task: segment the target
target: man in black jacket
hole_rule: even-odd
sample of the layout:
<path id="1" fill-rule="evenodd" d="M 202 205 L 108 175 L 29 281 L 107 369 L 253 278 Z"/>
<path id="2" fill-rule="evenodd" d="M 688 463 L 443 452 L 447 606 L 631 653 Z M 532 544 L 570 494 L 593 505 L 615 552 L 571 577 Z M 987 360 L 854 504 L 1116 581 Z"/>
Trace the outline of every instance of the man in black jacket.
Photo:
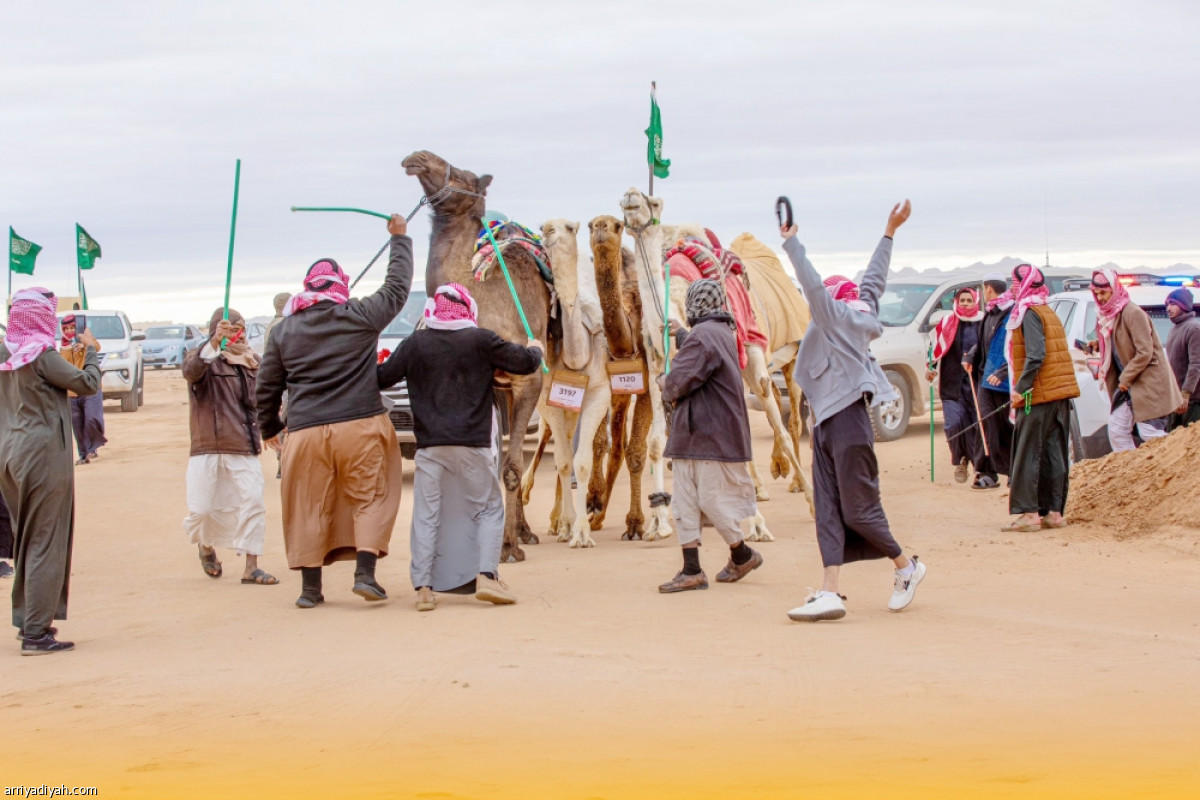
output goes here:
<path id="1" fill-rule="evenodd" d="M 473 594 L 479 600 L 496 604 L 514 604 L 517 599 L 497 574 L 504 534 L 504 506 L 493 450 L 493 383 L 496 370 L 520 375 L 533 373 L 541 364 L 544 346 L 535 339 L 522 346 L 505 341 L 493 331 L 476 327 L 477 305 L 462 285 L 453 282 L 439 287 L 425 305 L 424 327 L 407 338 L 378 370 L 378 385 L 381 390 L 406 379 L 414 418 L 416 448 L 410 570 L 419 612 L 436 608 L 435 591 Z"/>
<path id="2" fill-rule="evenodd" d="M 349 276 L 330 258 L 312 264 L 304 281 L 304 291 L 291 297 L 283 311 L 284 320 L 272 331 L 258 374 L 255 395 L 259 427 L 265 444 L 278 451 L 285 426 L 279 414 L 284 390 L 288 391 L 287 445 L 283 450 L 282 506 L 285 547 L 290 568 L 302 572 L 302 592 L 295 605 L 308 609 L 322 603 L 322 566 L 341 560 L 357 560 L 352 592 L 369 601 L 386 600 L 387 594 L 375 579 L 376 560 L 387 554 L 402 492 L 402 461 L 393 427 L 383 406 L 376 380 L 378 334 L 395 318 L 408 298 L 413 272 L 412 244 L 404 218 L 395 214 L 387 224 L 392 237 L 390 263 L 382 288 L 362 300 L 349 297 Z"/>
<path id="3" fill-rule="evenodd" d="M 715 580 L 732 584 L 763 564 L 762 556 L 745 544 L 739 522 L 756 512 L 755 491 L 746 463 L 752 458 L 749 425 L 737 353 L 736 322 L 726 309 L 723 286 L 712 280 L 698 280 L 689 286 L 686 303 L 690 332 L 677 332 L 679 348 L 662 383 L 662 403 L 675 405 L 665 456 L 673 460 L 673 509 L 683 555 L 683 568 L 672 580 L 659 586 L 659 592 L 670 593 L 708 588 L 708 580 L 700 565 L 699 552 L 702 525 L 711 524 L 730 547 L 730 559 Z"/>

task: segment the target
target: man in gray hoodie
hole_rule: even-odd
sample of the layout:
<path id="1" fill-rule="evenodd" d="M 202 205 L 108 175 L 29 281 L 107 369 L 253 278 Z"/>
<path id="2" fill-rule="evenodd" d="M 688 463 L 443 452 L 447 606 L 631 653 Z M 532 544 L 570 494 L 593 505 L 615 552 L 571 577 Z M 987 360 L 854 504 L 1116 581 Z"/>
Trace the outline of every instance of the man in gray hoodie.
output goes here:
<path id="1" fill-rule="evenodd" d="M 905 555 L 891 533 L 881 502 L 869 407 L 895 398 L 895 391 L 870 353 L 868 345 L 882 334 L 878 303 L 885 288 L 894 233 L 908 218 L 912 209 L 908 200 L 891 209 L 885 232 L 864 275 L 861 289 L 840 276 L 824 281 L 807 258 L 794 226 L 781 228 L 785 250 L 794 267 L 813 317 L 800 347 L 795 376 L 806 397 L 813 416 L 812 438 L 817 537 L 824 567 L 823 587 L 787 615 L 797 621 L 837 620 L 845 616 L 844 597 L 838 593 L 840 569 L 845 562 L 887 557 L 895 564 L 894 589 L 888 607 L 897 612 L 908 606 L 927 569 L 924 564 Z"/>

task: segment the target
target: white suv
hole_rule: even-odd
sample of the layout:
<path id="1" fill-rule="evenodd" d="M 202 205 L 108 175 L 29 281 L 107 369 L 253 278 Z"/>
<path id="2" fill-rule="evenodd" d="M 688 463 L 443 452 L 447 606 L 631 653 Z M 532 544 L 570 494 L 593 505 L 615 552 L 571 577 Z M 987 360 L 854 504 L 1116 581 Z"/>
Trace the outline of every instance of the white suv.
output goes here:
<path id="1" fill-rule="evenodd" d="M 106 399 L 120 399 L 122 412 L 136 412 L 144 399 L 144 378 L 143 359 L 139 342 L 145 339 L 145 334 L 134 332 L 125 314 L 119 311 L 88 311 L 58 312 L 59 319 L 70 314 L 83 321 L 86 327 L 100 343 L 102 350 L 99 357 L 102 374 L 101 390 Z"/>
<path id="2" fill-rule="evenodd" d="M 1070 454 L 1073 461 L 1102 457 L 1110 452 L 1107 428 L 1111 402 L 1106 389 L 1098 380 L 1099 355 L 1088 353 L 1085 346 L 1097 339 L 1096 325 L 1098 313 L 1094 297 L 1089 289 L 1060 292 L 1050 297 L 1048 303 L 1062 321 L 1074 364 L 1080 395 L 1073 403 L 1070 427 Z M 1161 342 L 1164 346 L 1172 324 L 1166 313 L 1165 301 L 1168 294 L 1177 287 L 1173 285 L 1128 286 L 1130 299 L 1148 313 Z"/>

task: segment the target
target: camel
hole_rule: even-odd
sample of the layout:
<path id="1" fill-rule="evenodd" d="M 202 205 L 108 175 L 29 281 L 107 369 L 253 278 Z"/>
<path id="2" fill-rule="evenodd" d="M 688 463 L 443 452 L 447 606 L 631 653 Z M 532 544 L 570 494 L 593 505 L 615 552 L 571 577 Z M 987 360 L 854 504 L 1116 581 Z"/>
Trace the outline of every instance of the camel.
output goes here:
<path id="1" fill-rule="evenodd" d="M 591 220 L 589 227 L 597 289 L 603 313 L 603 326 L 611 357 L 618 359 L 640 358 L 644 360 L 643 378 L 647 392 L 637 395 L 615 394 L 611 403 L 609 449 L 605 492 L 602 498 L 595 498 L 590 491 L 588 506 L 592 509 L 591 528 L 596 531 L 602 526 L 612 488 L 623 458 L 629 470 L 631 502 L 622 539 L 651 541 L 672 535 L 665 485 L 663 453 L 666 441 L 660 389 L 652 377 L 661 373 L 663 360 L 660 349 L 657 356 L 645 320 L 653 316 L 649 311 L 644 313 L 641 298 L 650 295 L 641 288 L 632 253 L 622 247 L 623 223 L 612 216 L 602 215 Z M 642 508 L 642 472 L 648 455 L 656 489 L 651 499 L 651 519 L 647 526 Z M 632 431 L 627 434 L 625 422 L 632 404 Z"/>
<path id="2" fill-rule="evenodd" d="M 560 348 L 546 355 L 551 371 L 567 370 L 585 375 L 588 380 L 580 411 L 576 412 L 548 404 L 553 381 L 546 381 L 538 405 L 542 428 L 539 447 L 522 480 L 522 499 L 527 503 L 531 494 L 537 466 L 548 438 L 553 437 L 555 462 L 558 478 L 555 504 L 551 515 L 550 534 L 573 548 L 592 547 L 596 544 L 589 531 L 585 492 L 570 488 L 572 467 L 580 487 L 591 485 L 594 492 L 602 485 L 603 471 L 594 468 L 595 458 L 592 446 L 575 449 L 576 441 L 593 443 L 606 418 L 611 400 L 611 389 L 607 374 L 608 348 L 602 322 L 600 302 L 593 280 L 588 280 L 589 270 L 579 270 L 577 236 L 580 223 L 551 218 L 542 224 L 541 231 L 553 275 L 563 335 Z M 578 422 L 579 438 L 575 439 Z M 594 474 L 598 482 L 592 483 Z"/>
<path id="3" fill-rule="evenodd" d="M 401 162 L 407 174 L 418 178 L 431 207 L 433 228 L 424 282 L 430 292 L 444 283 L 457 282 L 469 288 L 479 306 L 478 325 L 491 329 L 508 341 L 525 342 L 527 337 L 501 269 L 491 269 L 482 280 L 476 280 L 471 264 L 476 240 L 482 228 L 482 218 L 486 211 L 486 191 L 493 177 L 458 169 L 430 151 L 415 151 Z M 524 435 L 542 391 L 543 373 L 539 370 L 526 377 L 497 372 L 496 383 L 507 411 L 510 435 L 501 468 L 501 479 L 505 490 L 506 516 L 502 560 L 506 562 L 523 561 L 526 555 L 519 545 L 539 542 L 525 521 L 523 505 L 518 494 L 522 472 Z M 520 247 L 511 247 L 503 251 L 510 274 L 533 335 L 552 350 L 556 343 L 547 339 L 551 299 L 550 289 L 541 277 L 533 258 Z"/>
<path id="4" fill-rule="evenodd" d="M 808 321 L 807 310 L 800 298 L 767 290 L 778 288 L 780 276 L 791 287 L 779 264 L 780 275 L 769 275 L 770 267 L 757 257 L 747 266 L 756 320 L 770 342 L 771 359 L 758 346 L 746 346 L 747 366 L 742 371 L 744 384 L 758 399 L 768 417 L 774 436 L 771 473 L 773 477 L 794 476 L 789 491 L 804 493 L 814 516 L 812 488 L 800 465 L 799 454 L 799 390 L 791 376 L 799 349 L 798 342 Z M 660 222 L 663 203 L 661 198 L 649 197 L 632 187 L 622 198 L 621 204 L 627 228 L 635 239 L 637 256 L 640 263 L 639 276 L 652 276 L 662 286 L 662 254 L 665 250 L 664 227 Z M 776 390 L 770 376 L 770 364 L 781 364 L 787 380 L 793 412 L 788 427 L 783 424 Z M 682 311 L 687 285 L 685 281 L 673 279 L 671 288 L 672 312 L 686 318 Z M 697 238 L 706 239 L 703 227 L 691 225 L 669 226 L 673 236 L 700 234 Z M 758 501 L 766 501 L 769 495 L 752 460 L 750 467 Z M 653 328 L 662 325 L 663 309 L 653 319 Z M 746 246 L 746 239 L 739 237 L 739 242 Z M 661 336 L 656 343 L 661 350 Z"/>

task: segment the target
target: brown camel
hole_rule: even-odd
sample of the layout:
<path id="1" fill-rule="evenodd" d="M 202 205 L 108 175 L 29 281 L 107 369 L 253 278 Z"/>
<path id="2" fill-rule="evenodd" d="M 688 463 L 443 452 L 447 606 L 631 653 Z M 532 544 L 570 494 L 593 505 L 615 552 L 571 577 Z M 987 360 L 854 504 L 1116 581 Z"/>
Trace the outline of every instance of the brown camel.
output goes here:
<path id="1" fill-rule="evenodd" d="M 589 222 L 590 237 L 597 287 L 603 314 L 603 325 L 611 356 L 618 359 L 646 358 L 647 352 L 642 331 L 642 308 L 633 253 L 621 246 L 625 223 L 611 216 L 601 215 Z M 647 532 L 642 507 L 642 475 L 648 452 L 648 441 L 653 418 L 651 393 L 647 392 L 636 396 L 618 394 L 613 396 L 610 418 L 610 444 L 604 496 L 596 499 L 589 491 L 588 501 L 592 530 L 598 530 L 603 524 L 608 500 L 623 458 L 630 474 L 630 506 L 622 539 L 663 538 L 671 534 L 670 525 Z M 632 431 L 626 434 L 626 421 L 632 401 L 633 407 Z"/>
<path id="2" fill-rule="evenodd" d="M 493 330 L 505 340 L 524 343 L 527 337 L 501 269 L 490 269 L 483 280 L 475 280 L 471 265 L 475 242 L 482 229 L 482 217 L 486 212 L 486 190 L 493 178 L 489 175 L 480 176 L 455 167 L 429 151 L 417 151 L 401 161 L 407 174 L 418 177 L 431 207 L 433 227 L 425 277 L 428 292 L 445 283 L 457 282 L 467 287 L 479 305 L 478 325 Z M 508 413 L 510 437 L 500 470 L 506 498 L 506 519 L 502 560 L 508 562 L 525 560 L 520 544 L 536 544 L 538 540 L 526 523 L 519 493 L 523 464 L 524 435 L 541 394 L 544 375 L 540 370 L 526 377 L 497 373 L 495 382 Z M 553 347 L 547 338 L 551 291 L 540 276 L 534 259 L 520 247 L 508 247 L 502 252 L 534 337 Z"/>

